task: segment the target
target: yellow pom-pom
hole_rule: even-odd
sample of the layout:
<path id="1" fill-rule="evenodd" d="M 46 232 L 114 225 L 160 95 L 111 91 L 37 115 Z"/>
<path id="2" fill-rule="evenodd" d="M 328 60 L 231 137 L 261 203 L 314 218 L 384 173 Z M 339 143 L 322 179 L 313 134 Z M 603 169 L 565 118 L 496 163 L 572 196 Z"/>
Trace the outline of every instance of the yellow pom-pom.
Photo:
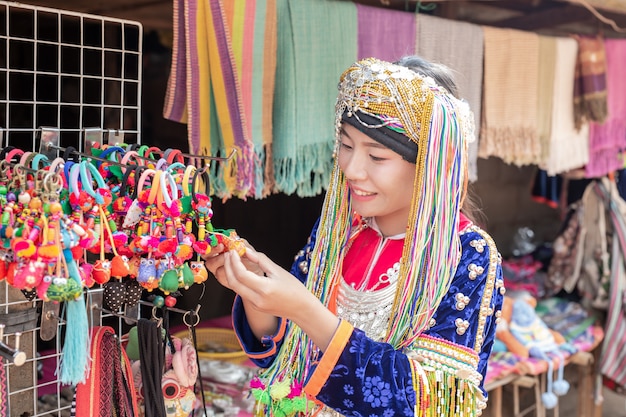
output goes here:
<path id="1" fill-rule="evenodd" d="M 283 380 L 278 382 L 274 382 L 270 387 L 270 396 L 275 400 L 279 400 L 286 397 L 290 392 L 290 380 Z"/>

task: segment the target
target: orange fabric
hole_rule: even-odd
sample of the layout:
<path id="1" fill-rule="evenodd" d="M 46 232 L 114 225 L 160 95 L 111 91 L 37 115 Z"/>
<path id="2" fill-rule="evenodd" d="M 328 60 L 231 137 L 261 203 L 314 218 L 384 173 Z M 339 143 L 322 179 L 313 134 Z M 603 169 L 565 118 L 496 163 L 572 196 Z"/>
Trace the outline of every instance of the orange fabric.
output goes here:
<path id="1" fill-rule="evenodd" d="M 334 367 L 345 348 L 353 332 L 354 328 L 349 322 L 342 320 L 339 325 L 328 347 L 324 353 L 314 372 L 309 380 L 304 387 L 304 391 L 309 395 L 314 397 L 318 395 L 322 387 L 329 377 Z"/>
<path id="2" fill-rule="evenodd" d="M 287 320 L 282 318 L 281 323 L 278 329 L 276 334 L 271 338 L 275 343 L 283 338 L 286 330 L 286 324 Z M 270 351 L 258 354 L 250 353 L 246 353 L 249 358 L 256 359 L 262 359 L 270 356 L 275 354 L 277 350 L 276 349 L 276 343 Z M 239 344 L 243 347 L 239 338 Z"/>

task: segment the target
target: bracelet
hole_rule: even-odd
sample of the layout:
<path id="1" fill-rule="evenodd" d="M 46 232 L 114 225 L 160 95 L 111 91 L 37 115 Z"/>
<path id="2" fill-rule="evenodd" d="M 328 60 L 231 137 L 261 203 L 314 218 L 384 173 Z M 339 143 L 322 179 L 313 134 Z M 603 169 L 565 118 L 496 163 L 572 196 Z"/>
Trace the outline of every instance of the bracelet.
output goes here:
<path id="1" fill-rule="evenodd" d="M 1 150 L 0 151 L 0 160 L 5 160 L 7 153 L 17 148 L 13 147 L 15 146 L 10 146 L 10 145 L 5 147 Z"/>
<path id="2" fill-rule="evenodd" d="M 157 160 L 157 157 L 160 158 L 162 157 L 163 153 L 159 147 L 153 146 L 154 147 L 149 147 L 147 151 L 147 156 L 155 160 Z"/>
<path id="3" fill-rule="evenodd" d="M 32 159 L 34 153 L 30 151 L 23 152 L 18 163 L 24 167 L 29 167 L 30 158 Z"/>
<path id="4" fill-rule="evenodd" d="M 168 164 L 167 160 L 164 158 L 160 158 L 157 162 L 155 168 L 157 170 L 165 170 Z"/>
<path id="5" fill-rule="evenodd" d="M 178 189 L 174 178 L 169 172 L 165 171 L 163 173 L 163 177 L 161 180 L 161 191 L 162 197 L 167 208 L 169 209 L 172 205 L 172 201 L 178 199 Z M 167 189 L 168 184 L 171 190 L 171 196 Z"/>
<path id="6" fill-rule="evenodd" d="M 188 165 L 184 172 L 183 179 L 181 184 L 182 194 L 184 196 L 188 196 L 191 194 L 190 189 L 191 184 L 189 183 L 192 171 L 194 175 L 197 170 L 195 166 L 191 165 Z"/>
<path id="7" fill-rule="evenodd" d="M 8 162 L 13 162 L 13 158 L 17 156 L 22 156 L 24 153 L 24 151 L 18 148 L 14 148 L 7 153 L 5 159 Z"/>
<path id="8" fill-rule="evenodd" d="M 174 161 L 182 163 L 180 164 L 184 163 L 184 158 L 181 151 L 177 149 L 170 148 L 165 151 L 164 156 L 170 166 Z"/>
<path id="9" fill-rule="evenodd" d="M 154 175 L 152 184 L 151 185 L 150 192 L 148 198 L 148 203 L 151 204 L 158 204 L 157 201 L 157 196 L 159 192 L 160 194 L 159 182 L 160 184 L 161 177 L 164 172 L 165 171 L 161 171 L 157 170 Z"/>
<path id="10" fill-rule="evenodd" d="M 120 154 L 124 155 L 125 151 L 121 147 L 117 146 L 109 146 L 100 153 L 99 158 L 103 159 L 107 159 L 111 154 L 112 157 L 116 153 L 120 153 Z M 108 159 L 113 160 L 118 163 L 118 159 Z"/>
<path id="11" fill-rule="evenodd" d="M 35 154 L 31 162 L 31 168 L 35 170 L 41 169 L 40 168 L 40 163 L 45 163 L 50 161 L 46 155 L 37 153 L 38 154 Z"/>
<path id="12" fill-rule="evenodd" d="M 93 180 L 95 180 L 99 188 L 108 189 L 108 187 L 104 181 L 98 169 L 95 165 L 88 161 L 83 161 L 79 164 L 80 168 L 80 175 L 83 188 L 86 192 L 94 198 L 97 204 L 102 205 L 104 202 L 103 196 L 95 192 L 93 188 Z"/>
<path id="13" fill-rule="evenodd" d="M 135 188 L 136 196 L 138 197 L 140 196 L 142 191 L 143 191 L 144 183 L 148 176 L 152 175 L 153 176 L 156 172 L 154 169 L 148 168 L 144 170 L 144 171 L 139 178 L 139 179 L 136 183 L 136 190 Z"/>
<path id="14" fill-rule="evenodd" d="M 65 163 L 65 160 L 61 157 L 56 157 L 51 163 L 49 169 L 50 172 L 56 172 L 61 169 L 59 168 L 62 167 L 63 167 Z"/>
<path id="15" fill-rule="evenodd" d="M 80 158 L 78 153 L 76 149 L 72 146 L 68 146 L 64 151 L 62 158 L 66 161 L 69 161 L 71 157 L 75 162 L 79 162 Z"/>
<path id="16" fill-rule="evenodd" d="M 80 170 L 80 163 L 68 163 L 65 168 L 66 169 L 70 166 L 69 176 L 66 178 L 69 178 L 69 189 L 70 193 L 74 195 L 77 199 L 80 195 L 80 191 L 78 183 L 79 174 Z"/>

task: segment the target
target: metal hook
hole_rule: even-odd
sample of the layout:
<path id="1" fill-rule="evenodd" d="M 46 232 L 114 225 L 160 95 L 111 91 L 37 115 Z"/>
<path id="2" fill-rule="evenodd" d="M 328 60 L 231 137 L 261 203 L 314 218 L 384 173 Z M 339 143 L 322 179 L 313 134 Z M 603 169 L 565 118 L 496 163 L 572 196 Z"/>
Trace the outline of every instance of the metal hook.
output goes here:
<path id="1" fill-rule="evenodd" d="M 3 342 L 5 324 L 0 324 L 0 356 L 1 356 L 10 361 L 16 366 L 21 366 L 25 363 L 26 359 L 26 354 L 22 351 L 19 350 L 19 346 L 20 342 L 21 332 L 15 332 L 15 348 L 10 347 Z"/>

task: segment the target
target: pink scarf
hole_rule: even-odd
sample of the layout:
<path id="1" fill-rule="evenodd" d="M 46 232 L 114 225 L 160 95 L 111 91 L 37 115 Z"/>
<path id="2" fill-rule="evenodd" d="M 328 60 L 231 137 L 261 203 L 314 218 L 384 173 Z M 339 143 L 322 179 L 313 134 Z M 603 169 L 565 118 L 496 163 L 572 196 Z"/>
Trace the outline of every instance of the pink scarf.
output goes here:
<path id="1" fill-rule="evenodd" d="M 591 123 L 589 143 L 589 161 L 586 167 L 586 177 L 600 177 L 623 167 L 623 158 L 620 158 L 620 154 L 626 147 L 626 80 L 623 75 L 623 64 L 626 60 L 626 39 L 606 39 L 605 43 L 607 74 L 607 93 L 608 119 L 603 125 Z"/>

